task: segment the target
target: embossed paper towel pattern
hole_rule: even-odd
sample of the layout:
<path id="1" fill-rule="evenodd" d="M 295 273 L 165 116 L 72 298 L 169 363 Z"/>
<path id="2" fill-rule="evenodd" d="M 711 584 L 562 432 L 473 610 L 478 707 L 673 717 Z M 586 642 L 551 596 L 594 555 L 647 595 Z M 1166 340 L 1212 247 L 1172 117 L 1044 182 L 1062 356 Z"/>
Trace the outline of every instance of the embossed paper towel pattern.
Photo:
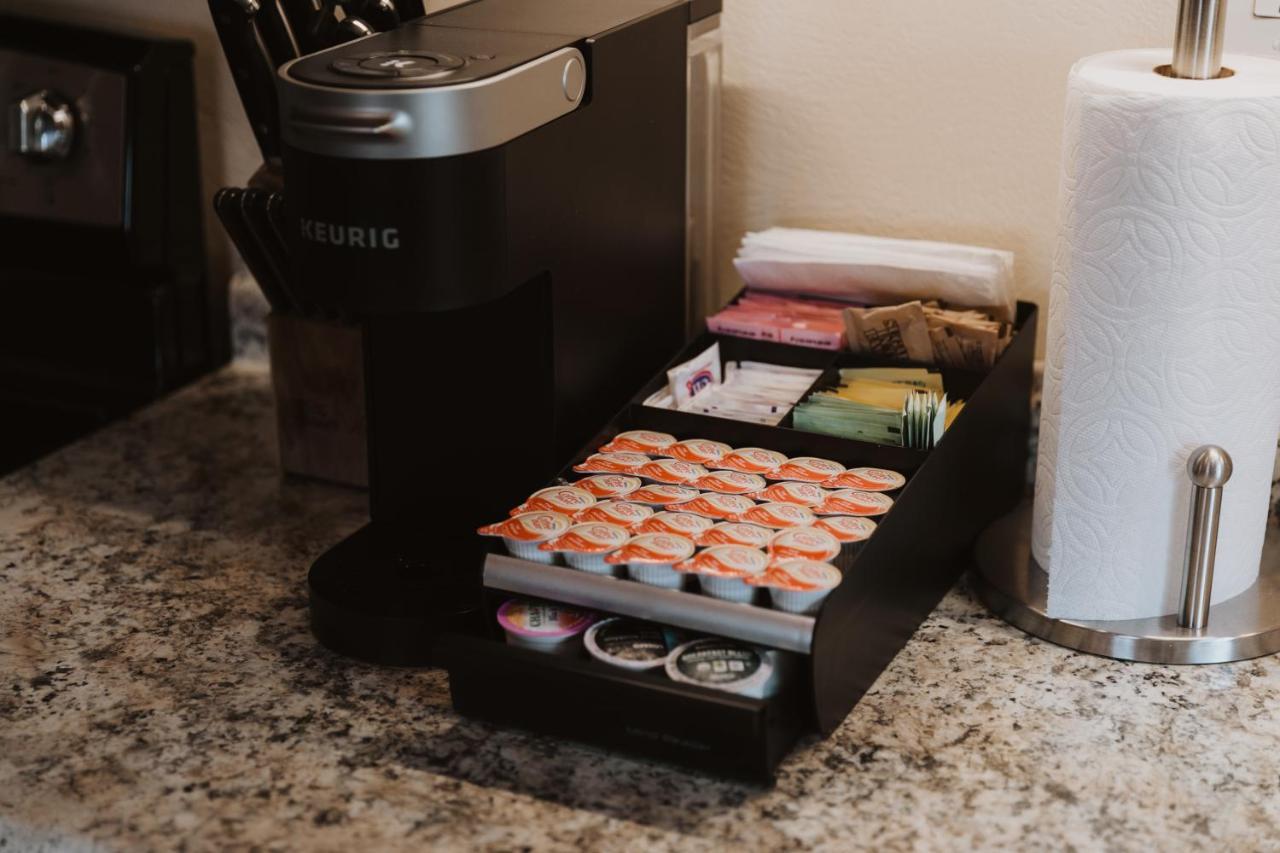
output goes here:
<path id="1" fill-rule="evenodd" d="M 1168 51 L 1144 50 L 1099 55 L 1080 61 L 1070 74 L 1062 176 L 1061 225 L 1051 295 L 1033 533 L 1033 553 L 1049 574 L 1048 613 L 1061 618 L 1126 619 L 1169 614 L 1177 609 L 1190 491 L 1184 465 L 1191 450 L 1204 443 L 1221 444 L 1235 459 L 1235 474 L 1224 491 L 1213 599 L 1218 602 L 1246 590 L 1257 577 L 1280 417 L 1280 61 L 1228 56 L 1235 77 L 1208 81 L 1175 80 L 1152 71 L 1168 59 Z"/>

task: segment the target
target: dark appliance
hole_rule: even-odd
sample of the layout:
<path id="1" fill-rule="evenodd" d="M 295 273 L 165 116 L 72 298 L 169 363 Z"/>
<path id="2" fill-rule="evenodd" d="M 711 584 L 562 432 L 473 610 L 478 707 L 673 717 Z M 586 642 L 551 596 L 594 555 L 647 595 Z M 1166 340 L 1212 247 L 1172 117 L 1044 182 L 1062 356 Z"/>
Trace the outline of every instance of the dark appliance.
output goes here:
<path id="1" fill-rule="evenodd" d="M 209 281 L 205 267 L 190 43 L 132 37 L 0 15 L 0 120 L 6 127 L 0 143 L 0 231 L 5 249 L 0 255 L 0 407 L 4 420 L 0 472 L 15 468 L 227 362 L 230 354 L 226 286 Z"/>
<path id="2" fill-rule="evenodd" d="M 480 0 L 292 61 L 279 70 L 278 90 L 292 291 L 320 311 L 361 320 L 364 336 L 371 522 L 316 560 L 309 577 L 313 629 L 321 642 L 342 653 L 383 663 L 427 664 L 440 631 L 471 626 L 480 613 L 480 553 L 475 527 L 505 513 L 591 435 L 681 345 L 685 326 L 687 54 L 690 26 L 719 11 L 718 3 L 659 0 Z"/>

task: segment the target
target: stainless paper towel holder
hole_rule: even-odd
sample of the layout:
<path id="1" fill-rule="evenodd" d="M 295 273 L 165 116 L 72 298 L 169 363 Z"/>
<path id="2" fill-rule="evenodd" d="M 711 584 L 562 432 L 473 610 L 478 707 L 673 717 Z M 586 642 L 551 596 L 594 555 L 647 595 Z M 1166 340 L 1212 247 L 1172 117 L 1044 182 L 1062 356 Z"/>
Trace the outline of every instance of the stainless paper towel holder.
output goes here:
<path id="1" fill-rule="evenodd" d="M 982 533 L 975 548 L 975 568 L 970 577 L 978 597 L 997 615 L 1030 634 L 1076 650 L 1129 661 L 1174 664 L 1208 664 L 1248 659 L 1280 651 L 1280 529 L 1268 526 L 1259 577 L 1251 587 L 1234 597 L 1210 607 L 1213 567 L 1223 487 L 1231 475 L 1231 457 L 1220 447 L 1205 445 L 1192 452 L 1186 465 L 1193 488 L 1179 613 L 1153 618 L 1129 620 L 1076 620 L 1051 618 L 1047 613 L 1048 576 L 1030 552 L 1031 504 L 1028 500 Z"/>
<path id="2" fill-rule="evenodd" d="M 1153 618 L 1129 620 L 1073 620 L 1053 618 L 1047 614 L 1048 575 L 1030 552 L 1032 504 L 1029 499 L 986 530 L 975 545 L 975 569 L 970 575 L 976 594 L 995 614 L 1023 630 L 1054 643 L 1088 653 L 1136 662 L 1202 664 L 1241 660 L 1280 652 L 1280 529 L 1268 525 L 1258 579 L 1248 590 L 1210 607 L 1213 568 L 1223 487 L 1231 475 L 1231 458 L 1222 448 L 1206 445 L 1194 450 L 1187 462 L 1193 489 L 1179 613 Z M 1202 82 L 1231 75 L 1221 64 L 1226 0 L 1180 0 L 1172 64 L 1155 69 L 1160 74 Z"/>

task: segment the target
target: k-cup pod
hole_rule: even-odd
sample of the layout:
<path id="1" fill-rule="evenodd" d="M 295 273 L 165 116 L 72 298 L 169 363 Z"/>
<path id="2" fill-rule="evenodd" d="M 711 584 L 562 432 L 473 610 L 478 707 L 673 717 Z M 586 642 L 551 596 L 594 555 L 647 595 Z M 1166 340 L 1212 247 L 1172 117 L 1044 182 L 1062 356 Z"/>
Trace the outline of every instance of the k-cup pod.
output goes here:
<path id="1" fill-rule="evenodd" d="M 826 491 L 813 483 L 795 482 L 778 482 L 750 495 L 755 500 L 766 502 L 774 502 L 791 503 L 811 507 L 821 504 L 827 495 Z"/>
<path id="2" fill-rule="evenodd" d="M 817 612 L 826 596 L 841 582 L 842 576 L 837 568 L 825 562 L 801 559 L 795 559 L 773 563 L 763 575 L 748 579 L 747 583 L 769 588 L 775 609 L 798 614 L 812 614 Z"/>
<path id="3" fill-rule="evenodd" d="M 673 681 L 726 691 L 745 696 L 761 699 L 772 695 L 777 691 L 778 685 L 776 653 L 731 640 L 715 638 L 704 638 L 691 641 L 680 646 L 671 653 L 665 664 L 665 671 Z"/>
<path id="4" fill-rule="evenodd" d="M 772 529 L 748 523 L 724 521 L 715 525 L 695 539 L 695 544 L 701 547 L 709 547 L 717 545 L 741 545 L 763 550 L 776 531 Z"/>
<path id="5" fill-rule="evenodd" d="M 835 489 L 854 489 L 867 492 L 883 492 L 894 491 L 903 487 L 907 477 L 897 472 L 885 469 L 869 467 L 859 467 L 847 470 L 832 477 L 823 483 L 825 487 Z"/>
<path id="6" fill-rule="evenodd" d="M 663 455 L 700 465 L 709 466 L 716 463 L 732 450 L 730 446 L 721 442 L 702 439 L 690 439 L 677 442 L 664 451 Z"/>
<path id="7" fill-rule="evenodd" d="M 511 511 L 512 516 L 534 511 L 552 511 L 571 516 L 596 503 L 596 497 L 587 490 L 573 486 L 554 486 L 539 490 L 532 495 L 522 504 Z"/>
<path id="8" fill-rule="evenodd" d="M 676 566 L 678 571 L 696 575 L 703 592 L 712 597 L 742 603 L 750 603 L 754 597 L 756 589 L 745 582 L 747 578 L 762 575 L 769 565 L 769 557 L 758 549 L 740 545 L 717 545 L 699 552 Z"/>
<path id="9" fill-rule="evenodd" d="M 596 622 L 587 630 L 584 641 L 587 651 L 593 658 L 609 665 L 633 671 L 655 670 L 664 666 L 670 653 L 678 644 L 679 634 L 674 629 L 651 622 L 621 617 L 615 617 Z"/>
<path id="10" fill-rule="evenodd" d="M 846 467 L 835 461 L 814 457 L 793 457 L 766 474 L 767 479 L 814 483 L 822 483 L 844 472 Z"/>
<path id="11" fill-rule="evenodd" d="M 705 475 L 707 471 L 703 466 L 674 459 L 660 459 L 652 461 L 636 470 L 636 475 L 651 481 L 664 484 L 687 484 Z"/>
<path id="12" fill-rule="evenodd" d="M 710 492 L 704 493 L 693 499 L 674 506 L 680 512 L 697 514 L 706 518 L 719 520 L 738 513 L 744 512 L 754 506 L 754 501 L 746 496 Z"/>
<path id="13" fill-rule="evenodd" d="M 584 461 L 573 467 L 574 472 L 585 473 L 617 473 L 628 474 L 633 472 L 652 460 L 642 453 L 628 452 L 593 453 Z"/>
<path id="14" fill-rule="evenodd" d="M 714 523 L 711 519 L 695 514 L 682 511 L 663 511 L 653 515 L 635 527 L 635 534 L 650 533 L 664 533 L 687 537 L 693 539 L 711 527 Z M 680 504 L 675 507 L 682 510 L 684 504 Z"/>
<path id="15" fill-rule="evenodd" d="M 777 468 L 787 462 L 787 457 L 783 454 L 775 451 L 754 447 L 736 449 L 725 455 L 711 467 L 753 474 L 764 474 Z"/>
<path id="16" fill-rule="evenodd" d="M 605 556 L 623 545 L 630 537 L 629 531 L 621 526 L 605 522 L 588 522 L 575 525 L 563 533 L 539 545 L 541 551 L 561 553 L 569 566 L 576 569 L 597 574 L 612 574 L 613 567 L 605 562 Z"/>
<path id="17" fill-rule="evenodd" d="M 646 430 L 634 430 L 621 433 L 598 449 L 602 452 L 633 452 L 654 455 L 661 454 L 677 442 L 675 437 L 665 433 Z"/>
<path id="18" fill-rule="evenodd" d="M 628 496 L 628 502 L 643 504 L 652 507 L 661 508 L 689 501 L 697 497 L 699 493 L 695 488 L 686 486 L 666 484 L 651 484 L 643 486 Z"/>
<path id="19" fill-rule="evenodd" d="M 681 588 L 684 576 L 673 568 L 676 564 L 692 556 L 696 549 L 692 541 L 686 537 L 669 534 L 639 534 L 605 558 L 607 563 L 614 565 L 625 564 L 632 579 L 645 584 L 668 588 Z"/>
<path id="20" fill-rule="evenodd" d="M 742 513 L 730 517 L 730 520 L 750 523 L 776 529 L 810 526 L 817 518 L 809 508 L 793 503 L 772 502 L 757 505 Z"/>
<path id="21" fill-rule="evenodd" d="M 760 475 L 724 470 L 711 472 L 687 483 L 692 486 L 699 489 L 724 494 L 734 494 L 743 495 L 761 490 L 765 487 L 765 481 Z"/>
<path id="22" fill-rule="evenodd" d="M 641 487 L 642 483 L 638 477 L 621 474 L 598 474 L 584 478 L 573 483 L 574 487 L 586 490 L 598 499 L 602 500 L 623 498 Z"/>
<path id="23" fill-rule="evenodd" d="M 476 531 L 481 535 L 501 537 L 509 554 L 518 558 L 550 565 L 556 561 L 556 553 L 542 551 L 539 545 L 567 531 L 573 524 L 566 514 L 550 511 L 533 511 L 515 516 L 494 524 L 483 526 Z"/>
<path id="24" fill-rule="evenodd" d="M 655 510 L 643 504 L 626 501 L 602 501 L 580 511 L 573 516 L 573 520 L 578 523 L 593 522 L 602 522 L 616 524 L 631 530 L 638 524 L 654 514 Z"/>
<path id="25" fill-rule="evenodd" d="M 822 562 L 831 561 L 838 557 L 841 551 L 841 543 L 829 532 L 812 527 L 801 527 L 778 531 L 771 539 L 767 547 L 768 554 L 773 561 L 781 561 L 793 559 L 804 559 Z"/>
<path id="26" fill-rule="evenodd" d="M 597 618 L 595 613 L 549 602 L 532 601 L 520 599 L 512 599 L 503 603 L 498 610 L 496 619 L 505 632 L 508 644 L 550 653 L 572 655 L 578 654 L 582 635 Z"/>
<path id="27" fill-rule="evenodd" d="M 857 516 L 824 516 L 814 522 L 813 528 L 823 530 L 831 534 L 843 544 L 859 543 L 869 538 L 876 528 L 876 523 L 869 518 Z"/>
<path id="28" fill-rule="evenodd" d="M 883 493 L 865 492 L 852 489 L 842 489 L 828 494 L 823 503 L 814 508 L 814 512 L 819 515 L 877 516 L 886 513 L 893 506 L 893 500 Z"/>

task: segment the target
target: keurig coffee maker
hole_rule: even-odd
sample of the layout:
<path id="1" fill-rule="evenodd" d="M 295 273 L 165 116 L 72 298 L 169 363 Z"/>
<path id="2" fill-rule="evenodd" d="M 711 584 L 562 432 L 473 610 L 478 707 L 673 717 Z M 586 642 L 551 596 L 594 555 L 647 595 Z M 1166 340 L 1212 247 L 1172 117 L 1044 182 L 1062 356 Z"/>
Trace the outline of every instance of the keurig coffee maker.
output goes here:
<path id="1" fill-rule="evenodd" d="M 345 654 L 383 663 L 425 664 L 437 632 L 467 624 L 478 605 L 480 557 L 476 526 L 506 515 L 679 347 L 685 325 L 687 54 L 691 27 L 719 10 L 719 3 L 657 0 L 480 0 L 289 62 L 277 72 L 293 290 L 324 311 L 360 319 L 364 332 L 372 522 L 317 559 L 309 577 L 313 628 L 322 643 Z"/>

